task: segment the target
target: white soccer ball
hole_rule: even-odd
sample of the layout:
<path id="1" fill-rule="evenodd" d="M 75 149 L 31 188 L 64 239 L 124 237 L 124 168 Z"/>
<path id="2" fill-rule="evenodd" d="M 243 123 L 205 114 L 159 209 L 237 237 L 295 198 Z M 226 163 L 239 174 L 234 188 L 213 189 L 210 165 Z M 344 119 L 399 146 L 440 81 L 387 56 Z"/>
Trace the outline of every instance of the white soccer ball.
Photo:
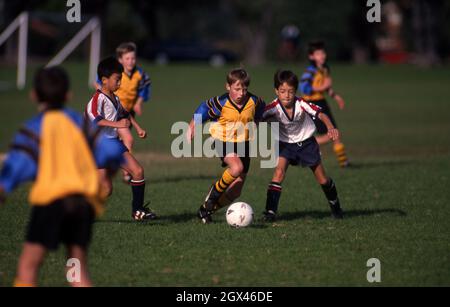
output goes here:
<path id="1" fill-rule="evenodd" d="M 237 202 L 230 205 L 226 212 L 226 217 L 227 223 L 231 226 L 236 228 L 247 227 L 252 223 L 253 219 L 253 210 L 251 206 L 246 203 L 242 202 Z"/>

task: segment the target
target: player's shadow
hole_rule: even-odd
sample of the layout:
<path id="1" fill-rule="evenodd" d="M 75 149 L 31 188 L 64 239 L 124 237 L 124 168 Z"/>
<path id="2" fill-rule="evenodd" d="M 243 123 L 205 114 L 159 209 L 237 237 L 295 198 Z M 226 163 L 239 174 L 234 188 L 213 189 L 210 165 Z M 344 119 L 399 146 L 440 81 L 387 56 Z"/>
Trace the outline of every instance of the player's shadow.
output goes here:
<path id="1" fill-rule="evenodd" d="M 176 183 L 184 181 L 203 180 L 217 180 L 217 176 L 209 175 L 204 175 L 192 176 L 187 175 L 183 176 L 179 176 L 160 178 L 156 178 L 151 180 L 151 183 Z"/>
<path id="2" fill-rule="evenodd" d="M 355 217 L 370 216 L 383 215 L 398 216 L 403 217 L 407 215 L 405 211 L 397 209 L 391 208 L 385 209 L 378 209 L 356 210 L 352 210 L 344 211 L 344 219 L 354 218 Z M 312 219 L 323 219 L 331 217 L 331 211 L 323 211 L 311 210 L 309 211 L 304 211 L 288 212 L 280 214 L 278 218 L 279 221 L 285 220 L 286 221 L 311 218 Z"/>
<path id="3" fill-rule="evenodd" d="M 356 162 L 352 162 L 351 165 L 345 170 L 350 170 L 367 169 L 385 167 L 398 167 L 410 165 L 414 164 L 417 162 L 410 160 L 392 160 L 388 161 L 372 161 Z"/>
<path id="4" fill-rule="evenodd" d="M 195 213 L 191 212 L 182 212 L 184 213 L 170 214 L 161 216 L 158 220 L 162 223 L 167 224 L 180 223 L 184 223 L 192 221 L 199 221 Z"/>
<path id="5" fill-rule="evenodd" d="M 133 221 L 132 219 L 128 220 L 122 219 L 100 219 L 95 222 L 98 223 L 105 223 L 122 224 L 120 223 L 127 224 L 135 224 L 142 225 L 146 226 L 146 225 L 150 226 L 151 225 L 166 226 L 170 224 L 185 223 L 190 221 L 194 221 L 198 220 L 194 212 L 184 212 L 183 213 L 175 214 L 159 215 L 157 219 L 146 221 Z"/>

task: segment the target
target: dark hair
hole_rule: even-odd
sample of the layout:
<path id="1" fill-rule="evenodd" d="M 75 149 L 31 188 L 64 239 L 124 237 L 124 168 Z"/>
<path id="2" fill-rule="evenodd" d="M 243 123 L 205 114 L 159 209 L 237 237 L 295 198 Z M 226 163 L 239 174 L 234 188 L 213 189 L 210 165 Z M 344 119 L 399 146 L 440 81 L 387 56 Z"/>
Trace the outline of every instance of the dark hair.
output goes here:
<path id="1" fill-rule="evenodd" d="M 295 87 L 293 88 L 297 89 L 299 82 L 298 77 L 292 71 L 286 70 L 279 70 L 275 73 L 274 80 L 274 86 L 277 90 L 283 83 L 287 83 L 290 86 Z"/>
<path id="2" fill-rule="evenodd" d="M 35 73 L 33 87 L 35 91 L 37 97 L 38 103 L 47 103 L 50 108 L 61 108 L 64 104 L 66 100 L 67 93 L 69 89 L 70 84 L 68 76 L 64 69 L 60 67 L 55 66 L 48 68 L 41 68 Z"/>
<path id="3" fill-rule="evenodd" d="M 136 44 L 132 42 L 124 42 L 126 43 L 121 43 L 116 49 L 116 54 L 117 58 L 121 58 L 122 56 L 123 55 L 130 52 L 136 52 L 137 50 Z"/>
<path id="4" fill-rule="evenodd" d="M 227 78 L 227 83 L 230 85 L 234 84 L 236 81 L 240 81 L 241 84 L 247 87 L 250 85 L 250 76 L 245 69 L 241 68 L 236 68 L 238 69 L 234 69 L 228 73 Z"/>
<path id="5" fill-rule="evenodd" d="M 98 65 L 97 71 L 97 75 L 100 80 L 104 77 L 108 78 L 113 74 L 115 73 L 122 74 L 123 70 L 123 67 L 116 58 L 112 57 L 110 57 L 103 59 Z"/>
<path id="6" fill-rule="evenodd" d="M 311 41 L 313 42 L 309 42 L 308 47 L 308 54 L 310 55 L 314 53 L 315 51 L 320 50 L 325 50 L 325 43 L 322 41 Z"/>

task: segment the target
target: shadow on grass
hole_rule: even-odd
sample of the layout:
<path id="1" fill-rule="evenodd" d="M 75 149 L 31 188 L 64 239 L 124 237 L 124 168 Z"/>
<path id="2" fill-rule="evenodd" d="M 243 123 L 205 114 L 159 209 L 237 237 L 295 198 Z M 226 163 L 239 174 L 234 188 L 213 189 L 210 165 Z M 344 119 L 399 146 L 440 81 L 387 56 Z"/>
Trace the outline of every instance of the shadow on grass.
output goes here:
<path id="1" fill-rule="evenodd" d="M 159 215 L 157 219 L 153 220 L 145 221 L 135 221 L 131 219 L 131 218 L 127 220 L 123 219 L 101 219 L 96 221 L 96 223 L 115 223 L 119 224 L 121 223 L 128 224 L 151 225 L 166 225 L 176 223 L 184 223 L 190 221 L 197 221 L 197 218 L 195 212 L 185 212 L 179 214 Z"/>
<path id="2" fill-rule="evenodd" d="M 364 216 L 385 215 L 398 216 L 403 217 L 407 215 L 407 213 L 401 210 L 388 208 L 389 209 L 363 210 L 352 210 L 344 211 L 344 219 L 348 219 L 351 218 Z M 292 220 L 309 218 L 316 219 L 320 219 L 331 218 L 331 214 L 330 211 L 299 211 L 293 212 L 281 213 L 278 218 L 279 221 L 288 221 Z"/>
<path id="3" fill-rule="evenodd" d="M 367 169 L 383 167 L 398 167 L 415 164 L 418 163 L 412 160 L 392 160 L 390 161 L 375 161 L 353 162 L 352 160 L 351 165 L 345 170 L 350 170 Z"/>
<path id="4" fill-rule="evenodd" d="M 151 179 L 150 182 L 151 184 L 166 183 L 175 183 L 184 181 L 203 180 L 217 180 L 218 176 L 208 175 L 204 175 L 192 176 L 187 175 L 183 176 L 177 176 L 173 177 L 159 178 Z"/>

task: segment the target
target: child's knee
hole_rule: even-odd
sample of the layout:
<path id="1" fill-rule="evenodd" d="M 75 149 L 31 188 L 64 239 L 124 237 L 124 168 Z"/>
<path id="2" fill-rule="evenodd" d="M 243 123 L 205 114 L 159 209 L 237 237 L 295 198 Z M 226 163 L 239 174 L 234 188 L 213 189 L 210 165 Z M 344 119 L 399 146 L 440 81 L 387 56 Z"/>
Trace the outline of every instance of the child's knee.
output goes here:
<path id="1" fill-rule="evenodd" d="M 244 168 L 244 167 L 242 163 L 238 163 L 231 166 L 230 167 L 230 172 L 233 177 L 238 177 L 243 174 Z"/>
<path id="2" fill-rule="evenodd" d="M 142 166 L 138 165 L 131 170 L 131 173 L 134 180 L 140 180 L 144 178 L 144 170 Z"/>

